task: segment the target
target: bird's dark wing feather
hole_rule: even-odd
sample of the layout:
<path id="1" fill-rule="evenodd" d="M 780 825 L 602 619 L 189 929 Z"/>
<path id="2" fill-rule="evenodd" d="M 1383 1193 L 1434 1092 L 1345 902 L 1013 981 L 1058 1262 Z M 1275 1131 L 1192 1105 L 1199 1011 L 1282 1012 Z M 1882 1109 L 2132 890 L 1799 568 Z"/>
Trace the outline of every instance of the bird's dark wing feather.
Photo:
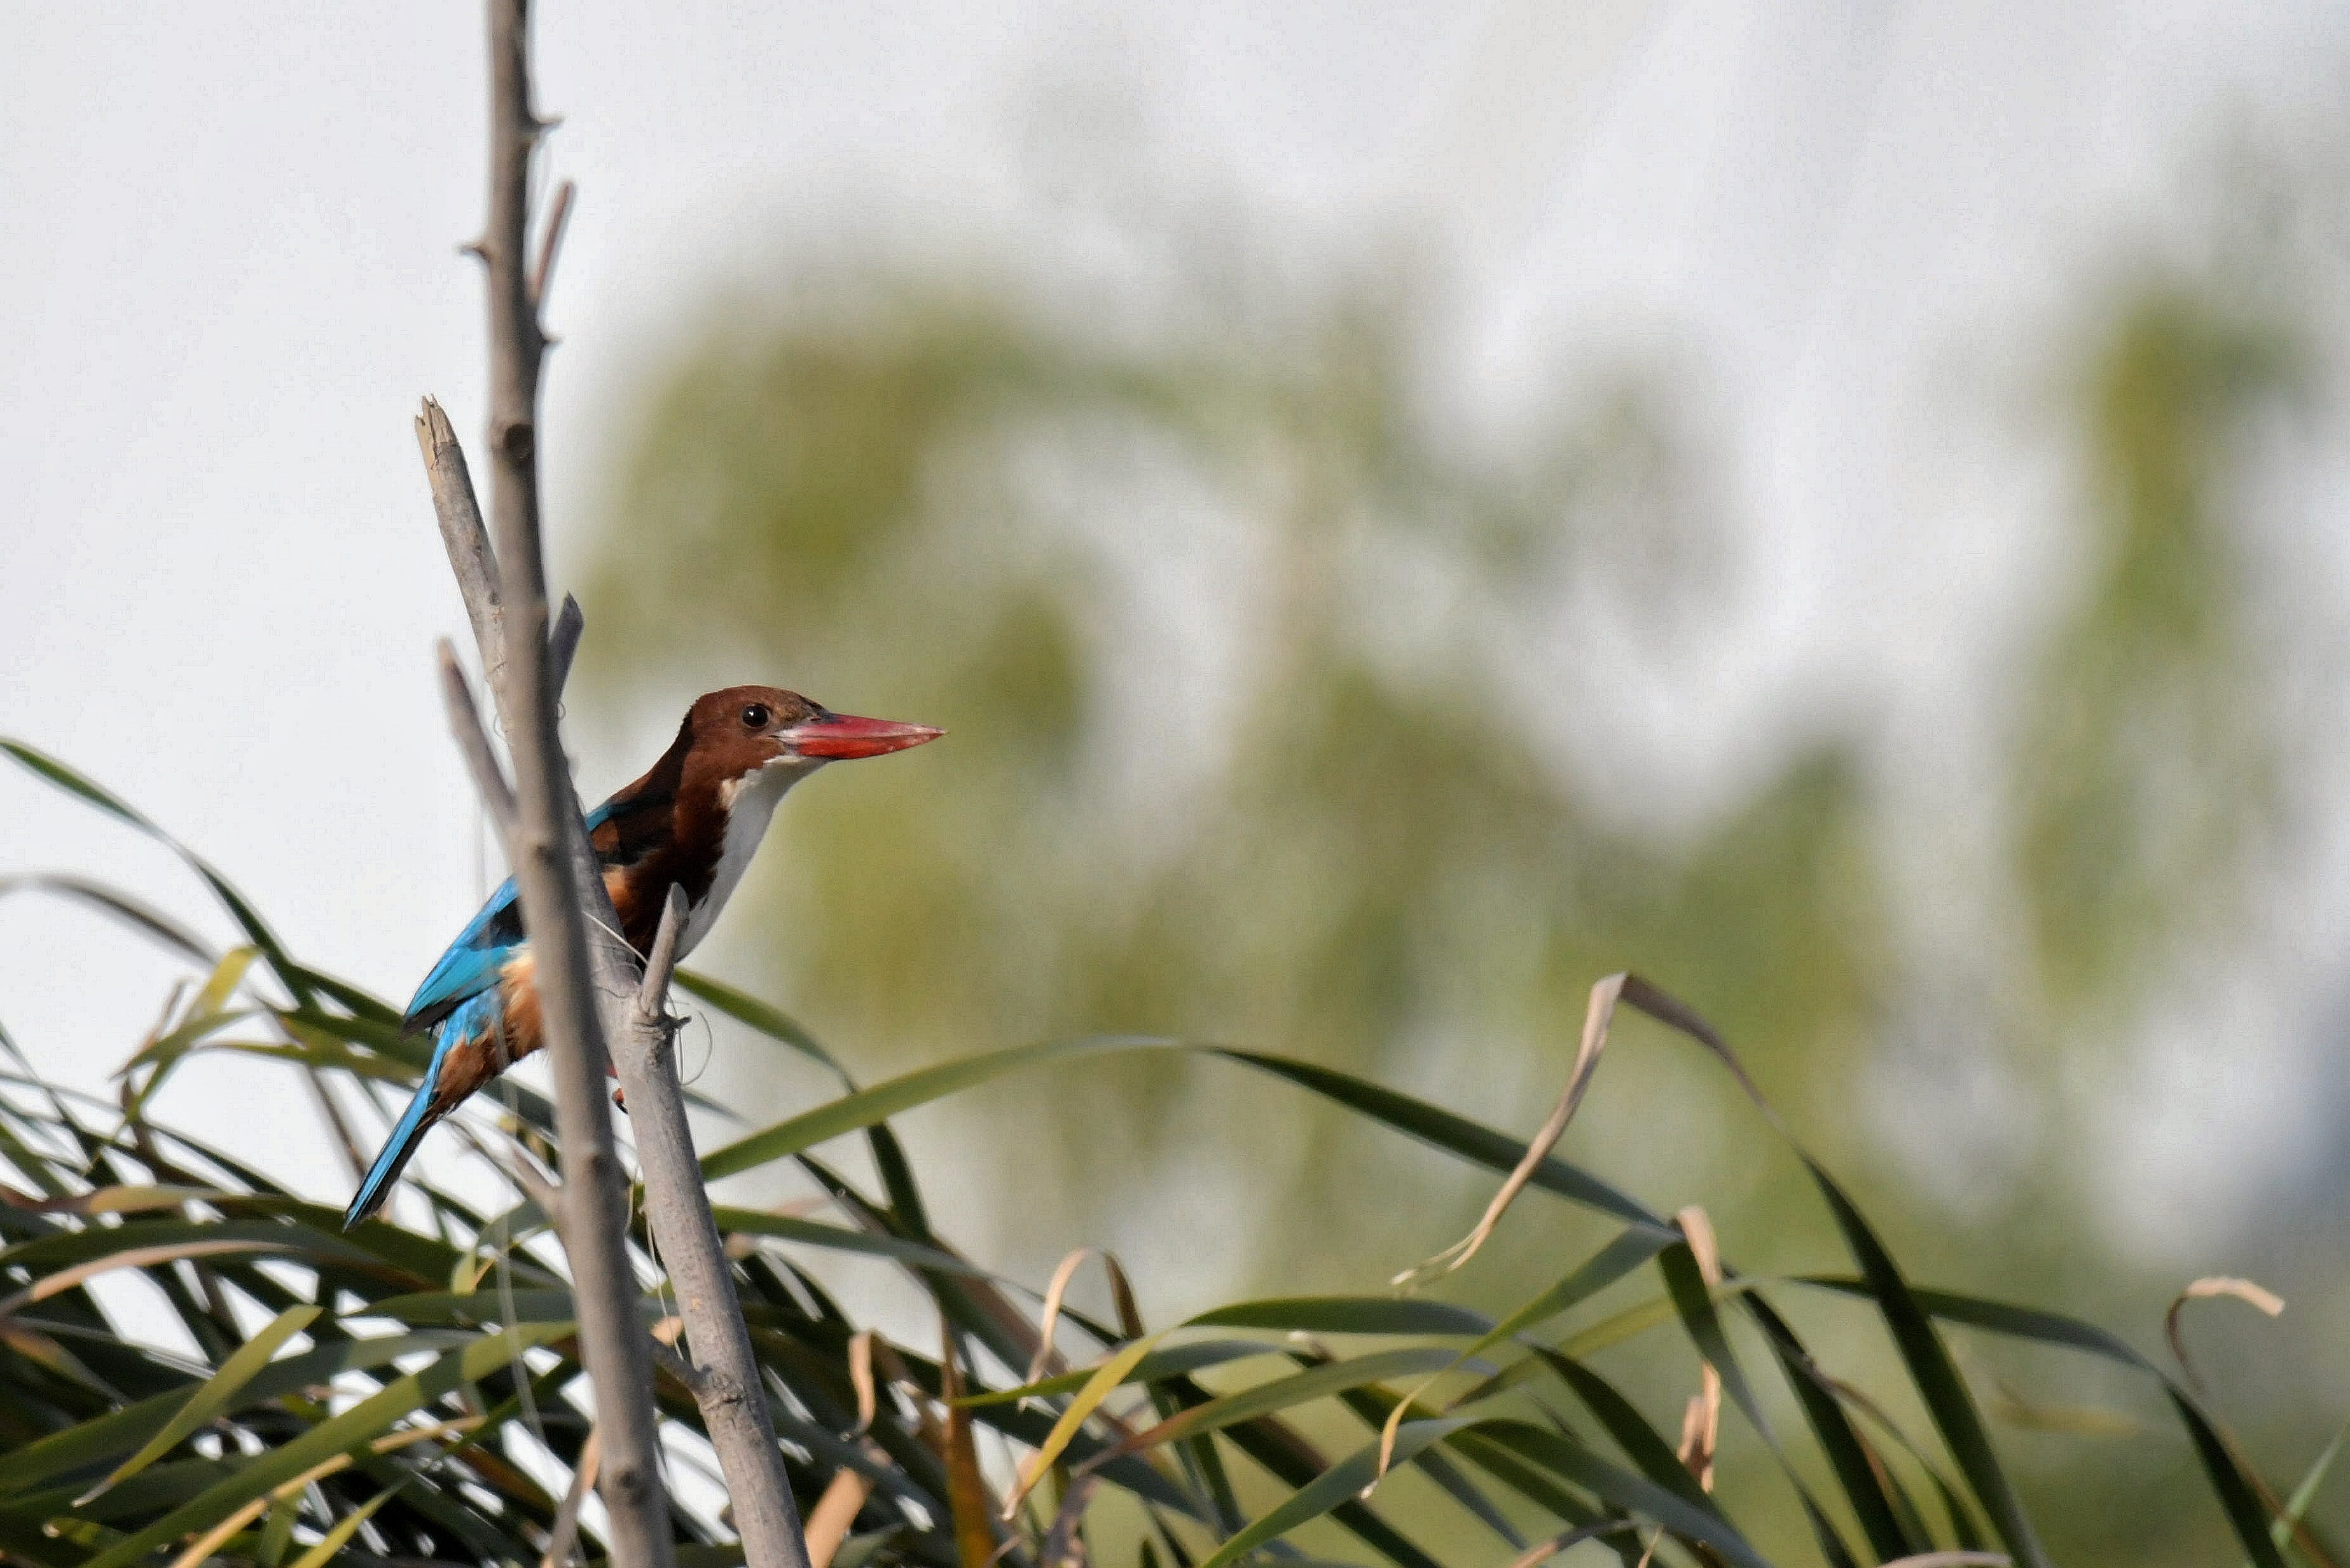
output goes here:
<path id="1" fill-rule="evenodd" d="M 657 770 L 613 796 L 587 817 L 591 841 L 600 865 L 608 870 L 634 865 L 671 838 L 675 786 Z"/>

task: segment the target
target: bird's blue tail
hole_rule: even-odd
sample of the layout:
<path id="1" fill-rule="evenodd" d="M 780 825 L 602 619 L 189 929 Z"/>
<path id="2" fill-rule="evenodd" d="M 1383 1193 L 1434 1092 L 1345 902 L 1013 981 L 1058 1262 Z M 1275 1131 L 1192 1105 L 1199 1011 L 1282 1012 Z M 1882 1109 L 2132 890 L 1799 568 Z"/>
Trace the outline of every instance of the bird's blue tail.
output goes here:
<path id="1" fill-rule="evenodd" d="M 359 1187 L 344 1217 L 343 1229 L 348 1231 L 380 1208 L 404 1168 L 416 1150 L 433 1118 L 429 1114 L 437 1091 L 441 1053 L 436 1053 L 432 1065 Z"/>

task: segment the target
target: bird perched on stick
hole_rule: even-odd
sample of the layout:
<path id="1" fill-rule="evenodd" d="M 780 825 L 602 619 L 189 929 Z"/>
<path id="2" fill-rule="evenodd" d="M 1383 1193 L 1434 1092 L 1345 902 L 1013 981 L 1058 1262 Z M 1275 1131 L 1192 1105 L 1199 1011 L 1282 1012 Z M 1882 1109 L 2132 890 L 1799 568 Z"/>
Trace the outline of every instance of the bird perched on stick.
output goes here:
<path id="1" fill-rule="evenodd" d="M 755 852 L 779 802 L 791 786 L 828 762 L 876 756 L 923 744 L 943 732 L 931 727 L 833 713 L 795 692 L 746 685 L 706 694 L 692 703 L 673 743 L 651 769 L 586 815 L 589 837 L 626 940 L 639 955 L 650 950 L 671 885 L 681 887 L 689 901 L 678 949 L 681 958 L 708 933 Z M 404 1031 L 432 1031 L 435 1047 L 422 1082 L 364 1179 L 344 1218 L 347 1230 L 377 1210 L 430 1127 L 487 1082 L 543 1044 L 533 964 L 515 883 L 510 877 L 490 898 L 427 975 L 406 1010 Z"/>

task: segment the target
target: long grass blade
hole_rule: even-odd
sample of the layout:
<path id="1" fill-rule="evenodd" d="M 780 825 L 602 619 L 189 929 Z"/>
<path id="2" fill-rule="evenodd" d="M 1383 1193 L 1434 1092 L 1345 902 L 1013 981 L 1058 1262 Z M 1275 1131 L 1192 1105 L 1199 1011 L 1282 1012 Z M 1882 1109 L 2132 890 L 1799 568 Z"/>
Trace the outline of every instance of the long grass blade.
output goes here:
<path id="1" fill-rule="evenodd" d="M 1015 1484 L 1007 1496 L 1003 1516 L 1007 1521 L 1014 1517 L 1021 1501 L 1066 1450 L 1078 1429 L 1111 1393 L 1124 1382 L 1159 1338 L 1155 1335 L 1133 1342 L 1118 1350 L 1097 1367 L 1060 1415 L 1044 1441 L 1022 1466 Z"/>
<path id="2" fill-rule="evenodd" d="M 1201 1564 L 1201 1568 L 1223 1568 L 1249 1552 L 1355 1499 L 1377 1476 L 1381 1445 L 1375 1441 L 1334 1466 L 1272 1510 L 1224 1542 Z M 1396 1462 L 1406 1462 L 1426 1448 L 1471 1423 L 1464 1419 L 1409 1422 L 1399 1435 L 1395 1446 Z"/>
<path id="3" fill-rule="evenodd" d="M 567 1323 L 530 1325 L 481 1337 L 414 1373 L 397 1379 L 347 1411 L 322 1421 L 292 1440 L 259 1457 L 231 1478 L 122 1539 L 91 1559 L 83 1568 L 124 1568 L 157 1548 L 191 1532 L 210 1529 L 247 1503 L 355 1446 L 379 1438 L 397 1421 L 467 1383 L 477 1383 L 507 1368 L 515 1351 L 561 1339 L 576 1331 Z"/>
<path id="4" fill-rule="evenodd" d="M 87 904 L 151 940 L 169 951 L 209 971 L 218 961 L 218 954 L 187 928 L 126 893 L 90 879 L 61 874 L 33 874 L 0 877 L 0 898 L 19 891 L 37 891 Z"/>
<path id="5" fill-rule="evenodd" d="M 287 1568 L 324 1568 L 348 1543 L 359 1529 L 385 1504 L 400 1493 L 400 1488 L 396 1487 L 380 1493 L 339 1520 L 290 1564 Z"/>
<path id="6" fill-rule="evenodd" d="M 674 984 L 715 1010 L 795 1050 L 835 1074 L 852 1093 L 856 1087 L 848 1074 L 812 1034 L 782 1010 L 714 979 L 681 968 L 674 972 Z"/>
<path id="7" fill-rule="evenodd" d="M 1459 1359 L 1440 1346 L 1397 1349 L 1322 1365 L 1193 1406 L 1124 1440 L 1112 1452 L 1131 1452 L 1216 1431 L 1232 1425 L 1397 1376 L 1441 1370 L 1457 1365 Z"/>
<path id="8" fill-rule="evenodd" d="M 214 868 L 142 815 L 79 774 L 21 742 L 0 736 L 0 753 L 5 753 L 39 777 L 167 846 L 203 880 L 252 943 L 270 958 L 273 969 L 297 1000 L 307 997 L 308 988 L 276 935 L 243 895 Z"/>
<path id="9" fill-rule="evenodd" d="M 1278 1346 L 1257 1341 L 1222 1340 L 1193 1342 L 1154 1349 L 1128 1374 L 1127 1386 L 1144 1385 L 1165 1381 L 1191 1372 L 1244 1360 L 1282 1355 Z M 1091 1378 L 1093 1368 L 1083 1368 L 1009 1388 L 966 1394 L 962 1403 L 974 1407 L 1049 1397 L 1082 1387 Z"/>
<path id="10" fill-rule="evenodd" d="M 2346 1437 L 2350 1437 L 2350 1421 L 2345 1421 L 2335 1432 L 2287 1499 L 2283 1512 L 2272 1526 L 2272 1542 L 2282 1551 L 2303 1520 L 2340 1453 Z"/>
<path id="11" fill-rule="evenodd" d="M 307 1304 L 288 1308 L 247 1341 L 188 1400 L 135 1455 L 126 1460 L 98 1485 L 75 1501 L 79 1508 L 147 1467 L 195 1431 L 221 1417 L 289 1338 L 309 1326 L 318 1316 L 320 1308 Z"/>
<path id="12" fill-rule="evenodd" d="M 1045 1042 L 1007 1048 L 913 1071 L 822 1106 L 713 1151 L 701 1161 L 705 1179 L 713 1180 L 785 1158 L 897 1114 L 1019 1069 L 1099 1054 L 1143 1050 L 1202 1049 L 1181 1042 L 1150 1037 L 1106 1035 Z"/>
<path id="13" fill-rule="evenodd" d="M 1329 1296 L 1274 1298 L 1232 1304 L 1202 1313 L 1186 1321 L 1187 1327 L 1253 1328 L 1285 1333 L 1485 1337 L 1492 1327 L 1492 1320 L 1468 1308 L 1411 1298 Z"/>

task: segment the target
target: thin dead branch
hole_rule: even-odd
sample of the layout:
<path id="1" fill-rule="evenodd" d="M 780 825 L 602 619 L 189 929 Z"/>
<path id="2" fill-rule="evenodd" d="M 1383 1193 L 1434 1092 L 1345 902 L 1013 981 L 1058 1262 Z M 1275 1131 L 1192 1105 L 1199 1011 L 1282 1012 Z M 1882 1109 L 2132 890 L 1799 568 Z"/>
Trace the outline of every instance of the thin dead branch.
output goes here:
<path id="1" fill-rule="evenodd" d="M 547 655 L 549 689 L 553 695 L 559 711 L 567 680 L 584 629 L 584 615 L 575 597 L 567 594 L 549 638 Z"/>
<path id="2" fill-rule="evenodd" d="M 500 575 L 461 443 L 448 417 L 437 400 L 427 396 L 415 421 L 415 432 L 427 471 L 441 535 L 482 656 L 494 706 L 503 718 L 508 705 L 504 689 L 503 593 Z"/>
<path id="3" fill-rule="evenodd" d="M 671 886 L 617 1058 L 645 1186 L 646 1217 L 673 1287 L 699 1383 L 690 1383 L 729 1487 L 734 1522 L 752 1568 L 807 1568 L 807 1548 L 776 1442 L 760 1368 L 740 1308 L 732 1272 L 702 1185 L 671 1049 L 674 1027 L 664 1002 L 687 909 L 683 889 Z"/>
<path id="4" fill-rule="evenodd" d="M 615 1562 L 628 1568 L 670 1568 L 674 1555 L 659 1478 L 650 1370 L 657 1353 L 694 1393 L 726 1477 L 748 1568 L 806 1568 L 806 1550 L 732 1278 L 702 1180 L 669 1043 L 673 1028 L 662 1005 L 684 908 L 673 890 L 650 968 L 640 980 L 593 857 L 560 745 L 557 704 L 585 621 L 569 598 L 550 633 L 538 510 L 536 421 L 546 337 L 540 314 L 573 197 L 567 184 L 544 226 L 536 266 L 525 272 L 532 151 L 545 128 L 531 102 L 525 0 L 490 0 L 492 123 L 489 220 L 476 251 L 487 266 L 491 345 L 490 524 L 486 529 L 462 450 L 444 413 L 428 400 L 417 426 L 443 535 L 514 763 L 511 797 L 452 654 L 443 659 L 453 724 L 508 850 L 535 957 L 543 1024 L 555 1082 L 563 1179 L 559 1191 L 534 1177 L 524 1187 L 556 1218 L 579 1300 L 582 1351 L 593 1380 Z M 625 1199 L 603 1090 L 608 1042 L 613 1043 L 646 1184 L 648 1220 L 677 1291 L 690 1358 L 653 1345 L 637 1323 L 635 1282 L 624 1251 Z"/>
<path id="5" fill-rule="evenodd" d="M 575 182 L 566 181 L 558 190 L 543 231 L 540 247 L 529 283 L 529 300 L 535 312 L 542 312 L 548 286 L 567 228 L 577 189 Z"/>
<path id="6" fill-rule="evenodd" d="M 607 1509 L 613 1561 L 624 1568 L 671 1568 L 676 1559 L 660 1462 L 649 1344 L 636 1313 L 637 1285 L 625 1249 L 626 1200 L 602 1087 L 608 1054 L 590 962 L 583 881 L 600 890 L 557 732 L 539 511 L 536 428 L 544 338 L 525 276 L 531 163 L 542 129 L 532 104 L 526 0 L 488 0 L 490 121 L 488 218 L 481 247 L 487 275 L 490 368 L 490 532 L 495 577 L 457 568 L 463 591 L 494 580 L 502 603 L 496 617 L 467 605 L 477 631 L 495 623 L 501 641 L 482 650 L 513 759 L 515 806 L 510 858 L 533 953 L 543 1034 L 553 1070 L 562 1168 L 562 1237 L 576 1290 L 583 1361 L 590 1373 L 602 1458 L 599 1490 Z M 462 515 L 456 537 L 443 525 L 453 559 L 476 548 Z"/>
<path id="7" fill-rule="evenodd" d="M 517 804 L 484 730 L 470 688 L 452 647 L 445 639 L 437 646 L 444 706 L 451 729 L 504 851 L 512 860 L 518 825 Z"/>

